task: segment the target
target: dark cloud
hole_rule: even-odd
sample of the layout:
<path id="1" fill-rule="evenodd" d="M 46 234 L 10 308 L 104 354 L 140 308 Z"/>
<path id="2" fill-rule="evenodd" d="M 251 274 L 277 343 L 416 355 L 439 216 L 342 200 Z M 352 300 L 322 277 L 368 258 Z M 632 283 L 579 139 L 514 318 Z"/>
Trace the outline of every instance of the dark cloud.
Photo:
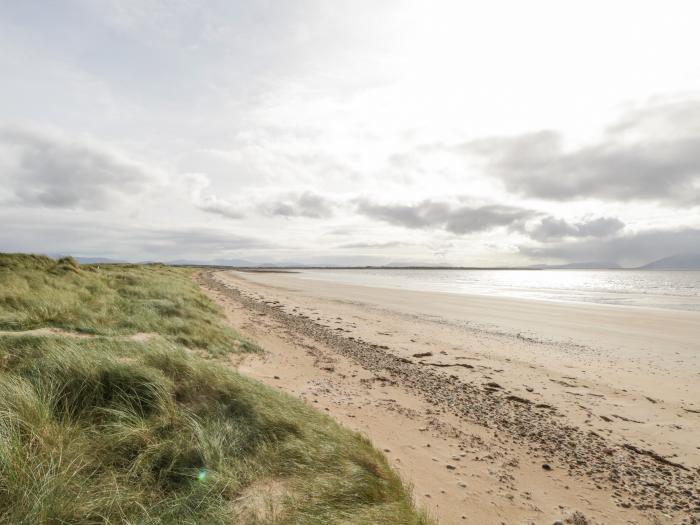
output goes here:
<path id="1" fill-rule="evenodd" d="M 465 234 L 488 230 L 500 226 L 515 227 L 538 214 L 534 211 L 521 208 L 501 205 L 469 206 L 464 205 L 454 206 L 449 203 L 426 200 L 413 205 L 390 205 L 378 204 L 366 199 L 358 199 L 357 204 L 357 211 L 368 217 L 408 228 L 441 228 L 456 234 Z"/>
<path id="2" fill-rule="evenodd" d="M 307 191 L 299 194 L 290 194 L 275 200 L 264 203 L 261 208 L 264 213 L 272 216 L 293 217 L 322 218 L 332 217 L 334 204 L 333 202 L 319 195 L 312 192 Z"/>
<path id="3" fill-rule="evenodd" d="M 533 239 L 545 242 L 570 237 L 606 237 L 615 234 L 624 228 L 625 224 L 617 218 L 603 218 L 592 219 L 576 223 L 570 223 L 562 219 L 557 219 L 553 217 L 544 217 L 535 227 L 528 230 L 527 232 Z"/>
<path id="4" fill-rule="evenodd" d="M 664 104 L 629 113 L 607 129 L 602 139 L 595 144 L 568 151 L 564 148 L 562 135 L 550 130 L 516 136 L 487 138 L 469 142 L 459 146 L 459 150 L 483 159 L 488 173 L 500 178 L 509 190 L 531 197 L 560 200 L 587 198 L 624 201 L 633 200 L 669 201 L 689 205 L 700 205 L 700 100 L 686 102 Z"/>
<path id="5" fill-rule="evenodd" d="M 211 195 L 207 196 L 203 196 L 196 204 L 197 207 L 203 211 L 216 214 L 231 219 L 240 219 L 245 217 L 239 207 L 234 204 L 214 196 Z"/>
<path id="6" fill-rule="evenodd" d="M 521 252 L 537 260 L 552 259 L 571 261 L 589 261 L 594 260 L 616 262 L 624 265 L 635 266 L 644 264 L 665 257 L 680 253 L 700 252 L 700 229 L 687 228 L 676 230 L 650 230 L 619 237 L 603 239 L 587 239 L 576 242 L 561 242 L 542 245 L 535 247 L 520 247 Z"/>
<path id="7" fill-rule="evenodd" d="M 8 185 L 15 204 L 27 206 L 40 206 L 52 208 L 87 209 L 102 209 L 131 196 L 139 195 L 155 183 L 156 177 L 140 165 L 92 142 L 81 140 L 73 140 L 61 136 L 28 129 L 14 128 L 1 128 L 0 133 L 0 167 L 4 183 Z"/>
<path id="8" fill-rule="evenodd" d="M 409 228 L 419 228 L 432 227 L 444 225 L 450 212 L 450 206 L 446 203 L 426 200 L 414 205 L 390 205 L 378 204 L 365 199 L 359 199 L 357 207 L 357 211 L 362 214 L 371 218 L 384 221 L 392 224 Z"/>
<path id="9" fill-rule="evenodd" d="M 462 234 L 488 230 L 498 226 L 507 226 L 514 227 L 526 220 L 536 215 L 536 212 L 521 208 L 497 205 L 488 205 L 490 206 L 474 207 L 462 206 L 452 211 L 446 225 L 447 230 L 454 233 Z"/>

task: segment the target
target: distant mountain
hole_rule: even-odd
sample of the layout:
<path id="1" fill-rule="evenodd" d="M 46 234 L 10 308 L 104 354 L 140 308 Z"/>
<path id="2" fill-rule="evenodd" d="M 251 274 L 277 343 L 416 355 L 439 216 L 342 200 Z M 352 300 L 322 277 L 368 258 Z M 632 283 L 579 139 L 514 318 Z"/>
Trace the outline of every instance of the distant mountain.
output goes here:
<path id="1" fill-rule="evenodd" d="M 99 257 L 74 257 L 78 262 L 82 264 L 111 264 L 124 263 L 128 261 Z"/>
<path id="2" fill-rule="evenodd" d="M 432 264 L 428 264 L 424 262 L 412 262 L 397 261 L 391 262 L 381 266 L 385 268 L 394 268 L 398 269 L 403 268 L 428 267 L 437 269 L 439 268 L 443 268 L 447 269 L 451 268 L 451 265 L 443 263 Z"/>
<path id="3" fill-rule="evenodd" d="M 107 258 L 103 257 L 93 257 L 73 256 L 73 258 L 82 264 L 109 264 L 124 263 L 128 261 Z M 64 254 L 50 254 L 49 256 L 54 259 L 58 259 L 69 256 Z"/>
<path id="4" fill-rule="evenodd" d="M 679 254 L 661 259 L 658 260 L 641 267 L 641 269 L 658 270 L 700 270 L 700 253 L 686 253 L 684 254 Z"/>
<path id="5" fill-rule="evenodd" d="M 166 264 L 177 266 L 219 266 L 242 267 L 253 267 L 258 264 L 247 260 L 235 259 L 220 259 L 208 261 L 202 261 L 179 259 L 181 260 L 167 261 Z"/>
<path id="6" fill-rule="evenodd" d="M 618 264 L 613 262 L 600 262 L 594 261 L 592 262 L 579 262 L 560 265 L 548 265 L 544 264 L 532 265 L 527 268 L 533 269 L 619 269 L 622 267 Z"/>

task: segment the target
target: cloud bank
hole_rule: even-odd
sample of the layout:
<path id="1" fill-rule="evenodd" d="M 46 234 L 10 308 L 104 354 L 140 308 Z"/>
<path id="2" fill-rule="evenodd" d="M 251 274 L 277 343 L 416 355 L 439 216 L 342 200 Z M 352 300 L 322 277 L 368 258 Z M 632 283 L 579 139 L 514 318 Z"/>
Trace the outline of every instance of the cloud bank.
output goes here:
<path id="1" fill-rule="evenodd" d="M 3 179 L 8 184 L 14 205 L 94 210 L 113 206 L 130 197 L 138 196 L 157 183 L 157 175 L 152 171 L 120 154 L 90 140 L 71 138 L 55 133 L 50 133 L 28 128 L 6 127 L 0 129 L 0 163 Z"/>
<path id="2" fill-rule="evenodd" d="M 310 191 L 306 191 L 299 194 L 292 193 L 269 201 L 262 204 L 260 208 L 264 213 L 271 216 L 290 217 L 302 217 L 318 219 L 323 218 L 330 218 L 333 214 L 334 202 L 322 196 Z"/>
<path id="3" fill-rule="evenodd" d="M 560 242 L 535 246 L 520 247 L 520 252 L 528 256 L 539 260 L 546 259 L 561 259 L 571 261 L 608 261 L 633 266 L 642 265 L 668 255 L 693 252 L 700 253 L 700 229 L 689 228 L 674 230 L 648 230 L 629 235 L 606 239 L 589 239 L 576 242 Z"/>
<path id="4" fill-rule="evenodd" d="M 357 199 L 357 212 L 370 218 L 403 227 L 416 229 L 421 228 L 441 228 L 455 234 L 467 234 L 477 232 L 486 231 L 500 226 L 513 227 L 520 224 L 524 221 L 537 215 L 534 211 L 522 208 L 500 205 L 471 206 L 457 205 L 442 201 L 425 200 L 412 205 L 396 204 L 379 204 L 367 199 Z"/>
<path id="5" fill-rule="evenodd" d="M 565 149 L 563 135 L 558 131 L 548 130 L 513 136 L 482 138 L 462 144 L 457 149 L 481 160 L 486 173 L 502 180 L 508 190 L 529 197 L 554 200 L 596 199 L 622 201 L 643 200 L 671 202 L 676 205 L 693 206 L 700 205 L 700 101 L 695 100 L 660 105 L 627 114 L 608 128 L 604 136 L 594 144 L 569 150 Z"/>
<path id="6" fill-rule="evenodd" d="M 575 223 L 570 223 L 563 219 L 557 219 L 553 217 L 545 217 L 541 222 L 527 232 L 535 240 L 546 242 L 567 238 L 596 237 L 607 237 L 617 233 L 624 228 L 625 224 L 617 218 L 598 218 Z"/>

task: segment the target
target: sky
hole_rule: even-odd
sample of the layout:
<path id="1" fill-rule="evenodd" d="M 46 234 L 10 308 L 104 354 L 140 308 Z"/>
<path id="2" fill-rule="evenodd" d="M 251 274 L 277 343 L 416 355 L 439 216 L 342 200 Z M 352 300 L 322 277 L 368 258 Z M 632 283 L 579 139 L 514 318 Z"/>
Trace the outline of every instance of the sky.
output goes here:
<path id="1" fill-rule="evenodd" d="M 700 5 L 697 1 L 425 0 L 22 0 L 0 0 L 0 250 L 112 258 L 132 261 L 177 260 L 360 265 L 400 263 L 434 265 L 496 266 L 601 261 L 633 266 L 678 253 L 700 252 L 700 57 Z"/>

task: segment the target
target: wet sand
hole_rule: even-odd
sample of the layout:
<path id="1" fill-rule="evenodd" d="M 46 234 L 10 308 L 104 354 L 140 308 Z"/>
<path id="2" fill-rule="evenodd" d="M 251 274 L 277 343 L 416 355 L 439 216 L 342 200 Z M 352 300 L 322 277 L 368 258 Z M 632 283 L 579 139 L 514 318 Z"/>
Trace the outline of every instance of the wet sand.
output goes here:
<path id="1" fill-rule="evenodd" d="M 369 435 L 415 487 L 416 497 L 444 523 L 548 523 L 578 515 L 579 523 L 697 523 L 700 507 L 698 479 L 700 460 L 700 313 L 650 309 L 568 304 L 374 288 L 305 280 L 294 274 L 245 274 L 219 271 L 206 277 L 206 285 L 225 307 L 232 323 L 270 352 L 239 364 L 242 371 L 319 405 L 344 424 Z"/>

